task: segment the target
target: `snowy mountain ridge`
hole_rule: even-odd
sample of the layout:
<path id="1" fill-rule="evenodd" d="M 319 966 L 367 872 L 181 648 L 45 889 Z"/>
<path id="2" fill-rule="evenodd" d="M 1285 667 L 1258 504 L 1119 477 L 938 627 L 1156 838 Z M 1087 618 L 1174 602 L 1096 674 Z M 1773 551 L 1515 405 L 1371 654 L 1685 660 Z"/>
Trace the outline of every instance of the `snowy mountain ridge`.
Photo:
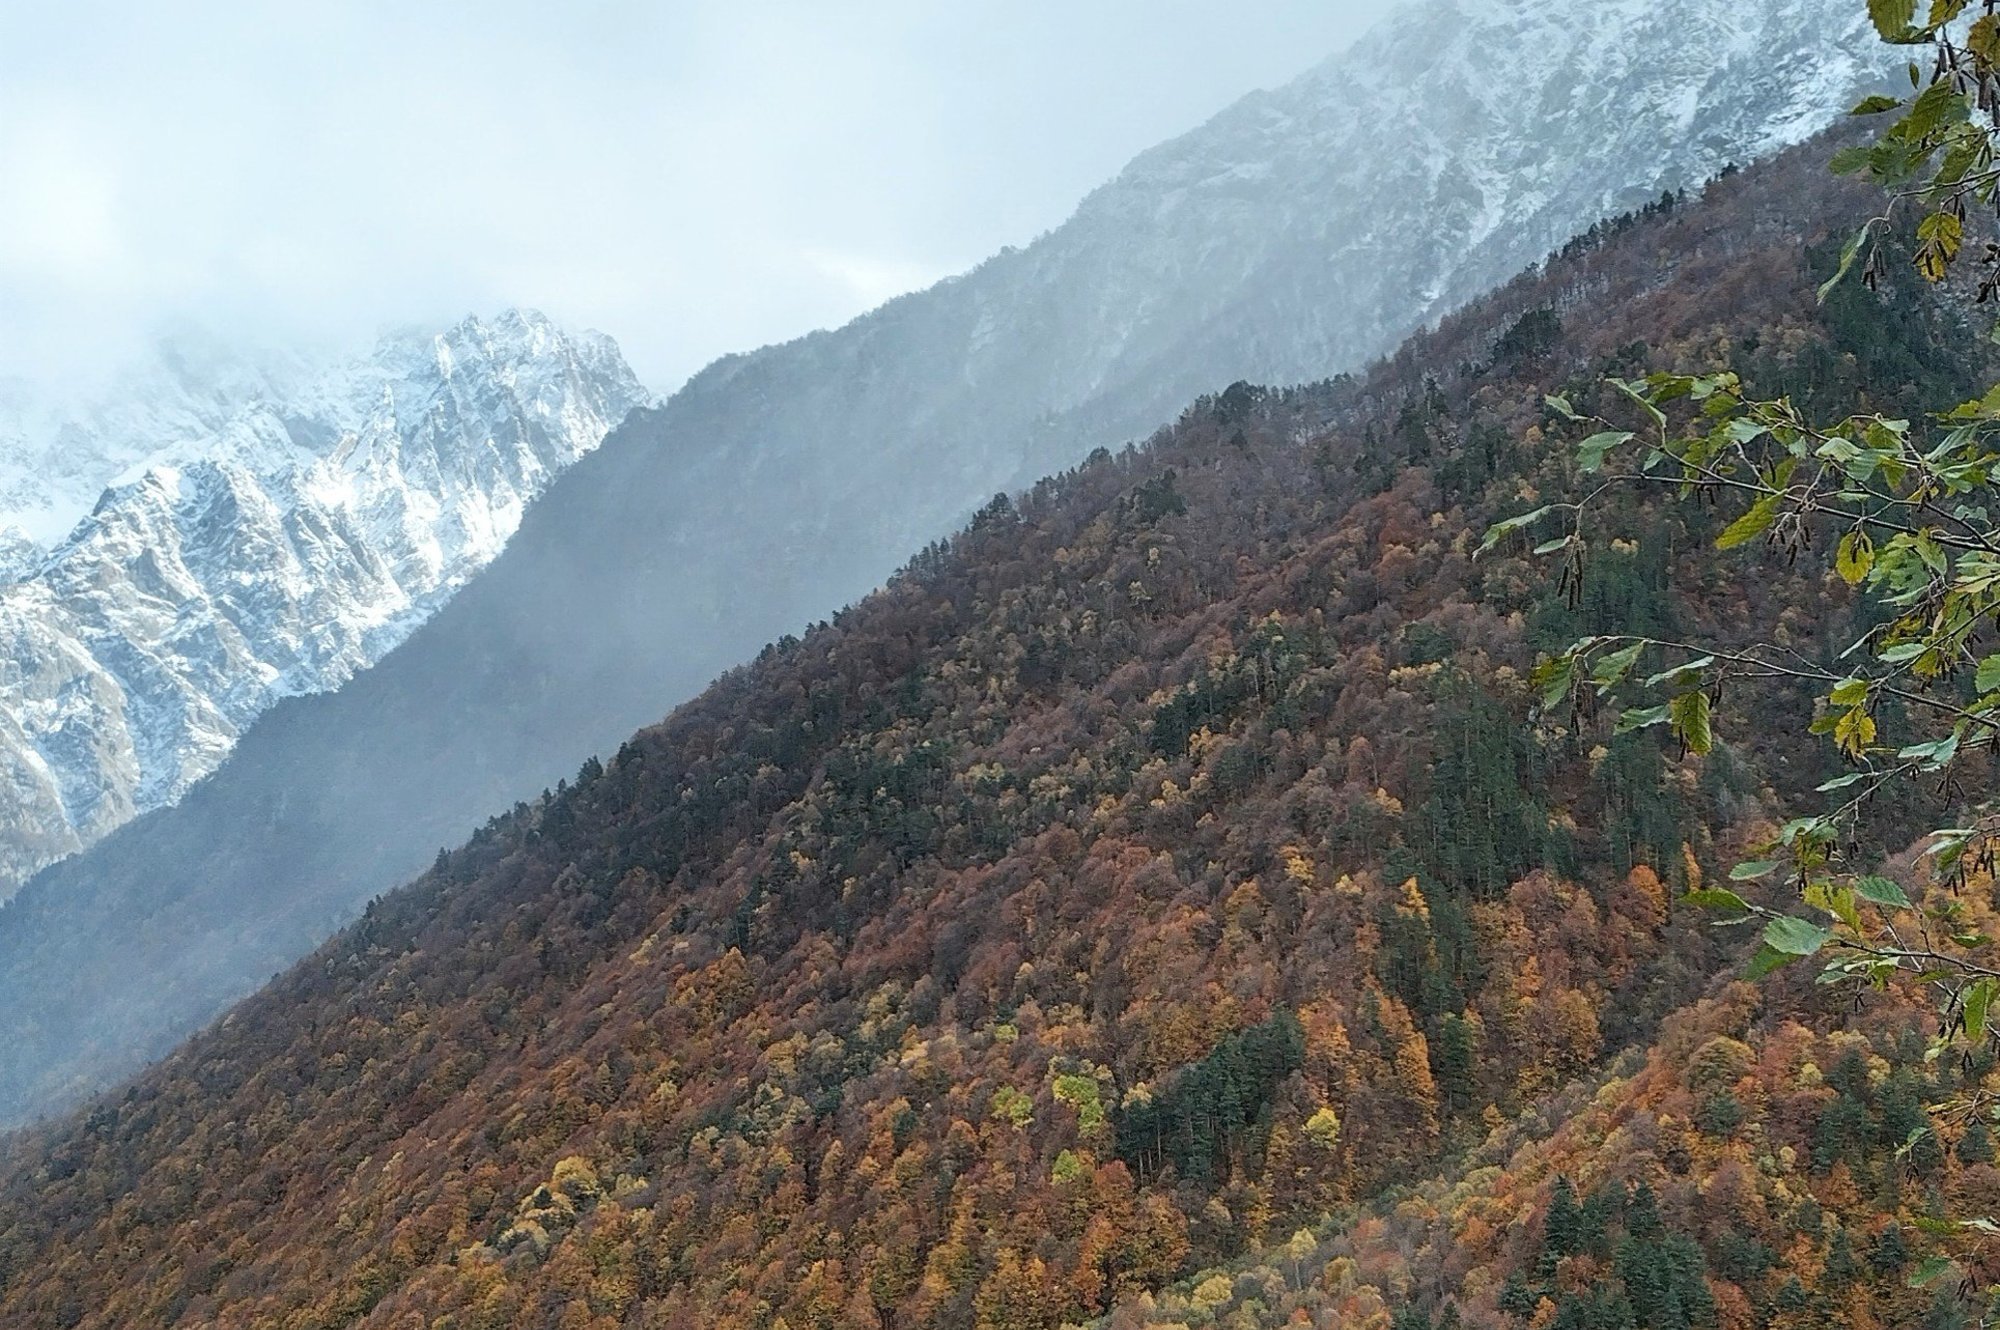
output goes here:
<path id="1" fill-rule="evenodd" d="M 320 371 L 303 353 L 290 348 L 233 346 L 203 327 L 178 322 L 161 328 L 148 353 L 104 371 L 97 382 L 61 388 L 19 380 L 0 380 L 0 546 L 30 544 L 45 552 L 61 542 L 92 510 L 105 489 L 164 452 L 214 439 L 252 402 L 287 399 Z"/>
<path id="2" fill-rule="evenodd" d="M 74 529 L 50 550 L 15 543 L 10 582 L 0 581 L 0 897 L 43 864 L 90 843 L 138 813 L 172 802 L 222 760 L 246 725 L 279 698 L 334 688 L 385 654 L 506 544 L 531 499 L 647 398 L 610 339 L 597 335 L 572 338 L 533 312 L 513 312 L 385 339 L 369 357 L 284 383 L 260 377 L 255 395 L 226 414 L 171 409 L 154 415 L 167 440 L 149 456 L 126 465 Z M 91 438 L 73 421 L 60 434 L 80 454 L 69 477 L 132 452 L 130 427 Z"/>
<path id="3" fill-rule="evenodd" d="M 1190 133 L 1146 151 L 1083 202 L 1069 223 L 1010 261 L 1081 277 L 1069 304 L 1094 343 L 1067 358 L 1078 370 L 1075 395 L 1120 394 L 1172 365 L 1181 398 L 1237 378 L 1281 384 L 1353 368 L 1542 258 L 1593 223 L 1801 141 L 1836 120 L 1896 64 L 1859 6 L 1840 0 L 1608 0 L 1439 0 L 1377 29 L 1281 88 L 1249 95 Z M 1217 327 L 1250 300 L 1291 306 L 1286 319 Z M 1207 361 L 1176 365 L 1191 331 Z"/>

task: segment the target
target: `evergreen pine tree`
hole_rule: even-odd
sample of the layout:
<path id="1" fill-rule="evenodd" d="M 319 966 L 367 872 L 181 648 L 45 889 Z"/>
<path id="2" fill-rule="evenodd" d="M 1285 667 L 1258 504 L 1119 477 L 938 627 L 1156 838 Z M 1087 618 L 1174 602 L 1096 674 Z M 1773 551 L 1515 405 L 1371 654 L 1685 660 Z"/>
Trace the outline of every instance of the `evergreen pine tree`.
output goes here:
<path id="1" fill-rule="evenodd" d="M 1967 1164 L 1985 1164 L 1994 1162 L 1995 1154 L 1991 1133 L 1982 1121 L 1975 1119 L 1966 1129 L 1959 1140 L 1955 1152 L 1960 1162 Z"/>
<path id="2" fill-rule="evenodd" d="M 1900 1225 L 1892 1222 L 1876 1240 L 1869 1253 L 1868 1261 L 1871 1268 L 1878 1276 L 1888 1277 L 1897 1274 L 1908 1262 L 1910 1253 Z"/>

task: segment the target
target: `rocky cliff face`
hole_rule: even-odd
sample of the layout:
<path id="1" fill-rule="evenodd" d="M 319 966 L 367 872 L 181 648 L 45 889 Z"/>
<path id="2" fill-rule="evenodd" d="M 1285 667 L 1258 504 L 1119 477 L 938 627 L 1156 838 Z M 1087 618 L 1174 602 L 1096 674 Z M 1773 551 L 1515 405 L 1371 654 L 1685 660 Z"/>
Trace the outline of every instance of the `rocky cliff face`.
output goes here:
<path id="1" fill-rule="evenodd" d="M 854 600 L 992 496 L 1153 430 L 1196 396 L 1238 380 L 1318 379 L 1358 367 L 1415 328 L 1600 219 L 1807 135 L 1876 81 L 1877 47 L 1848 0 L 1527 0 L 1490 4 L 1443 0 L 1276 91 L 1251 97 L 1187 136 L 1145 154 L 1048 237 L 833 331 L 717 363 L 658 409 L 639 412 L 536 502 L 509 548 L 397 651 L 335 693 L 279 705 L 187 799 L 41 875 L 0 916 L 0 1118 L 58 1104 L 162 1051 L 493 813 L 571 773 L 769 642 Z M 1776 92 L 1742 77 L 1751 66 L 1784 70 Z"/>
<path id="2" fill-rule="evenodd" d="M 22 538 L 0 556 L 0 691 L 0 895 L 55 858 L 89 844 L 136 814 L 171 803 L 221 762 L 244 728 L 279 698 L 334 688 L 381 657 L 502 548 L 533 497 L 646 397 L 608 338 L 570 338 L 537 314 L 516 313 L 388 339 L 368 358 L 300 381 L 279 397 L 267 377 L 231 412 L 153 411 L 165 444 L 126 471 L 67 537 L 46 552 Z M 76 474 L 124 460 L 145 418 L 134 410 L 120 432 L 95 435 L 73 420 L 63 432 Z M 58 489 L 50 486 L 30 519 L 61 511 Z"/>

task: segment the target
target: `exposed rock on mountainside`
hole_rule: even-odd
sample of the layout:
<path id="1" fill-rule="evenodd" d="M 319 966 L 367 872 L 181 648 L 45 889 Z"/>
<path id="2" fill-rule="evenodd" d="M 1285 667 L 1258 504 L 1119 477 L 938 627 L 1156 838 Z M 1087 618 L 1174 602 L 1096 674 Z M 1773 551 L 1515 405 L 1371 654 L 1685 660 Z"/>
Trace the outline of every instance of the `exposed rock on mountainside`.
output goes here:
<path id="1" fill-rule="evenodd" d="M 188 801 L 37 879 L 0 921 L 0 1120 L 54 1104 L 160 1053 L 496 809 L 535 794 L 769 642 L 859 596 L 992 495 L 1150 430 L 1194 396 L 1239 379 L 1315 378 L 1350 369 L 1471 292 L 1501 280 L 1599 217 L 1806 134 L 1871 81 L 1872 37 L 1847 0 L 1622 0 L 1608 5 L 1522 0 L 1502 5 L 1442 3 L 1412 15 L 1283 89 L 1251 98 L 1186 137 L 1149 152 L 1048 237 L 834 331 L 716 364 L 658 410 L 639 413 L 534 506 L 508 550 L 396 653 L 331 697 L 279 707 Z M 1782 67 L 1787 87 L 1735 75 L 1741 61 Z"/>
<path id="2" fill-rule="evenodd" d="M 531 499 L 646 397 L 608 338 L 570 338 L 536 313 L 510 312 L 491 320 L 470 319 L 441 333 L 409 333 L 386 340 L 370 358 L 305 379 L 272 397 L 268 378 L 227 416 L 158 410 L 151 416 L 167 440 L 101 496 L 92 512 L 48 553 L 0 547 L 0 866 L 0 896 L 52 859 L 93 842 L 137 813 L 170 804 L 219 764 L 246 726 L 279 698 L 334 688 L 382 656 L 503 548 Z M 118 435 L 92 439 L 74 422 L 62 432 L 65 447 L 112 463 L 133 445 L 136 408 Z"/>

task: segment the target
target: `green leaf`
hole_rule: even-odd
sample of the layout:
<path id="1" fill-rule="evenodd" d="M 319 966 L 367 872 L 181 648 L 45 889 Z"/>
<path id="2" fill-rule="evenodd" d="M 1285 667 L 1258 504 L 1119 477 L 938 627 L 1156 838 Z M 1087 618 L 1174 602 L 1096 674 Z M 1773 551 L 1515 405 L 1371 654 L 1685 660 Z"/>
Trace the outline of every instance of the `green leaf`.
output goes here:
<path id="1" fill-rule="evenodd" d="M 1607 453 L 1636 437 L 1631 432 L 1619 431 L 1600 432 L 1591 436 L 1578 445 L 1578 457 L 1580 468 L 1588 474 L 1602 469 Z"/>
<path id="2" fill-rule="evenodd" d="M 1781 866 L 1780 860 L 1757 860 L 1736 864 L 1729 874 L 1731 880 L 1736 881 L 1756 880 L 1767 876 Z"/>
<path id="3" fill-rule="evenodd" d="M 1836 572 L 1850 586 L 1857 586 L 1867 577 L 1874 563 L 1875 555 L 1873 541 L 1864 531 L 1849 531 L 1840 541 L 1836 555 Z"/>
<path id="4" fill-rule="evenodd" d="M 1614 725 L 1614 734 L 1621 735 L 1669 722 L 1670 718 L 1670 708 L 1664 704 L 1654 707 L 1625 710 Z"/>
<path id="5" fill-rule="evenodd" d="M 1764 944 L 1746 967 L 1746 977 L 1755 980 L 1762 979 L 1798 957 L 1792 954 Z"/>
<path id="6" fill-rule="evenodd" d="M 1872 234 L 1872 223 L 1864 226 L 1849 239 L 1843 248 L 1839 263 L 1833 276 L 1818 288 L 1817 299 L 1823 304 L 1835 288 L 1847 277 Z"/>
<path id="7" fill-rule="evenodd" d="M 1983 658 L 1976 669 L 1975 686 L 1981 694 L 2000 691 L 2000 652 Z"/>
<path id="8" fill-rule="evenodd" d="M 1576 658 L 1571 654 L 1550 659 L 1537 666 L 1531 675 L 1531 683 L 1540 690 L 1541 706 L 1544 712 L 1553 712 L 1569 699 L 1576 683 Z"/>
<path id="9" fill-rule="evenodd" d="M 1706 756 L 1713 749 L 1713 740 L 1709 700 L 1705 692 L 1696 691 L 1678 695 L 1670 704 L 1670 720 L 1675 734 L 1686 746 L 1688 751 L 1698 756 Z"/>
<path id="10" fill-rule="evenodd" d="M 1593 682 L 1603 689 L 1609 689 L 1624 679 L 1645 649 L 1647 643 L 1639 640 L 1618 651 L 1608 654 L 1598 662 L 1591 676 Z"/>
<path id="11" fill-rule="evenodd" d="M 1831 690 L 1827 699 L 1836 706 L 1851 706 L 1858 705 L 1866 701 L 1870 687 L 1870 681 L 1862 678 L 1850 678 L 1842 681 Z"/>
<path id="12" fill-rule="evenodd" d="M 1488 529 L 1480 548 L 1482 553 L 1494 548 L 1505 536 L 1529 526 L 1538 521 L 1552 510 L 1552 506 L 1544 506 L 1530 512 L 1502 520 Z"/>
<path id="13" fill-rule="evenodd" d="M 1644 687 L 1653 688 L 1670 681 L 1675 681 L 1703 670 L 1715 663 L 1715 656 L 1709 655 L 1667 669 L 1651 676 L 1644 681 Z"/>
<path id="14" fill-rule="evenodd" d="M 1763 933 L 1764 942 L 1775 950 L 1794 956 L 1810 956 L 1819 951 L 1831 938 L 1831 931 L 1806 920 L 1790 916 L 1781 916 L 1770 920 Z"/>
<path id="15" fill-rule="evenodd" d="M 1881 906 L 1900 909 L 1913 909 L 1913 903 L 1901 886 L 1892 880 L 1878 876 L 1864 876 L 1855 881 L 1853 888 L 1856 895 L 1862 899 Z"/>
<path id="16" fill-rule="evenodd" d="M 1771 527 L 1777 518 L 1782 495 L 1769 494 L 1759 500 L 1723 531 L 1716 541 L 1716 548 L 1726 550 L 1743 545 L 1763 534 Z"/>
<path id="17" fill-rule="evenodd" d="M 1990 65 L 2000 60 L 2000 20 L 1992 15 L 1986 15 L 1975 21 L 1968 32 L 1965 45 L 1967 50 Z"/>
<path id="18" fill-rule="evenodd" d="M 1967 1040 L 1977 1043 L 1986 1036 L 1988 1014 L 1996 986 L 1995 980 L 1991 978 L 1982 978 L 1967 987 L 1962 996 L 1961 1007 Z"/>
<path id="19" fill-rule="evenodd" d="M 1868 0 L 1868 18 L 1872 18 L 1877 31 L 1885 42 L 1902 42 L 1916 20 L 1916 0 Z"/>
<path id="20" fill-rule="evenodd" d="M 1963 122 L 1970 117 L 1970 106 L 1965 95 L 1958 90 L 1950 80 L 1940 80 L 1925 87 L 1913 102 L 1903 120 L 1889 131 L 1889 135 L 1906 143 L 1919 143 L 1946 126 Z"/>
<path id="21" fill-rule="evenodd" d="M 1867 96 L 1850 110 L 1849 115 L 1864 116 L 1882 113 L 1899 108 L 1902 104 L 1901 100 L 1881 94 Z M 1865 159 L 1867 149 L 1860 149 Z"/>
<path id="22" fill-rule="evenodd" d="M 1802 898 L 1807 904 L 1823 911 L 1858 931 L 1860 925 L 1854 902 L 1854 894 L 1850 889 L 1840 888 L 1827 881 L 1815 881 L 1808 884 L 1802 893 Z"/>
<path id="23" fill-rule="evenodd" d="M 1545 399 L 1547 406 L 1565 418 L 1571 421 L 1578 421 L 1582 419 L 1566 396 L 1558 394 L 1550 394 Z"/>
<path id="24" fill-rule="evenodd" d="M 1680 898 L 1685 904 L 1704 909 L 1731 910 L 1747 914 L 1752 912 L 1749 903 L 1735 892 L 1718 888 L 1708 888 L 1688 892 Z"/>
<path id="25" fill-rule="evenodd" d="M 1967 7 L 1969 0 L 1931 0 L 1929 15 L 1925 26 L 1934 29 L 1959 17 Z"/>
<path id="26" fill-rule="evenodd" d="M 1938 740 L 1909 746 L 1900 750 L 1897 755 L 1899 760 L 1922 762 L 1924 771 L 1935 771 L 1947 766 L 1954 760 L 1960 741 L 1960 733 L 1955 729 L 1954 732 Z"/>

